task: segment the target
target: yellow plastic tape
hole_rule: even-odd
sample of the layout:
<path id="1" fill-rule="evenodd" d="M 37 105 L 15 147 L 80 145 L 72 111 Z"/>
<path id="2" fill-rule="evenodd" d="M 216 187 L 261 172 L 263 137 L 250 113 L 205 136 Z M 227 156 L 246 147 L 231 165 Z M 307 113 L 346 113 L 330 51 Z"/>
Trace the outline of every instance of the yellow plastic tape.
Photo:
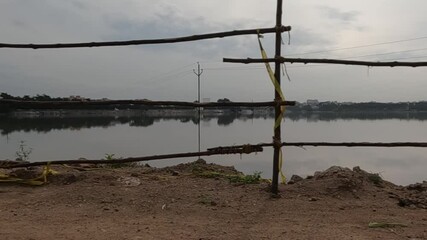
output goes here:
<path id="1" fill-rule="evenodd" d="M 283 93 L 280 85 L 276 78 L 274 73 L 269 63 L 267 62 L 266 61 L 265 65 L 271 81 L 273 83 L 275 90 L 279 95 L 281 99 L 281 101 L 285 101 L 285 97 Z M 282 170 L 283 162 L 283 156 L 282 149 L 280 149 L 279 154 L 279 172 L 281 177 L 281 181 L 284 185 L 286 182 L 286 177 L 283 172 Z M 275 121 L 274 128 L 275 129 L 280 126 L 285 110 L 285 106 L 281 106 L 281 110 L 279 116 Z M 258 31 L 258 41 L 261 53 L 261 55 L 263 59 L 267 59 L 268 58 L 267 54 L 262 45 L 261 40 L 262 36 L 261 36 Z"/>
<path id="2" fill-rule="evenodd" d="M 32 179 L 23 179 L 14 177 L 10 177 L 10 176 L 6 174 L 0 173 L 0 183 L 14 183 L 25 184 L 33 186 L 39 186 L 44 184 L 47 183 L 47 176 L 50 175 L 58 174 L 58 172 L 50 168 L 50 163 L 47 164 L 47 165 L 43 167 L 43 170 L 40 176 Z"/>
<path id="3" fill-rule="evenodd" d="M 286 184 L 286 177 L 283 172 L 282 170 L 283 162 L 283 156 L 282 149 L 280 149 L 279 154 L 279 173 L 281 178 L 281 182 L 282 184 Z"/>
<path id="4" fill-rule="evenodd" d="M 285 101 L 285 97 L 283 93 L 279 83 L 275 77 L 275 75 L 269 63 L 267 62 L 266 61 L 265 65 L 271 81 L 274 86 L 275 90 L 279 95 L 282 101 Z M 267 54 L 262 45 L 261 40 L 260 41 L 261 36 L 262 35 L 258 34 L 258 41 L 261 53 L 261 55 L 263 59 L 267 59 L 268 58 Z M 275 123 L 274 128 L 276 128 L 281 125 L 280 124 L 283 118 L 283 115 L 285 110 L 285 106 L 282 106 L 281 109 L 280 116 L 276 119 Z"/>

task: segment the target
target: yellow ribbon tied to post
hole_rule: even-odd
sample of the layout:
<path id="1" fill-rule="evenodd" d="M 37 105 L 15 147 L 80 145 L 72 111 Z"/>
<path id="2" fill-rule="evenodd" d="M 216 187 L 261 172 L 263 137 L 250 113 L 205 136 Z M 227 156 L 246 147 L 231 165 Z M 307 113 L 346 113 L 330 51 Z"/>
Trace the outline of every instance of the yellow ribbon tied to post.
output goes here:
<path id="1" fill-rule="evenodd" d="M 265 61 L 265 65 L 271 81 L 274 87 L 276 92 L 279 94 L 281 101 L 285 101 L 285 97 L 283 93 L 279 83 L 276 78 L 274 73 L 269 63 Z M 282 150 L 280 147 L 279 154 L 279 173 L 281 177 L 281 181 L 283 184 L 286 183 L 286 177 L 283 172 L 282 170 L 283 162 L 283 155 Z M 277 119 L 275 119 L 274 129 L 278 128 L 280 126 L 285 110 L 286 110 L 284 105 L 282 105 L 280 109 L 281 109 L 280 113 Z M 263 59 L 267 59 L 268 58 L 267 54 L 262 45 L 261 41 L 262 35 L 261 35 L 258 30 L 258 41 L 261 53 L 261 55 Z"/>

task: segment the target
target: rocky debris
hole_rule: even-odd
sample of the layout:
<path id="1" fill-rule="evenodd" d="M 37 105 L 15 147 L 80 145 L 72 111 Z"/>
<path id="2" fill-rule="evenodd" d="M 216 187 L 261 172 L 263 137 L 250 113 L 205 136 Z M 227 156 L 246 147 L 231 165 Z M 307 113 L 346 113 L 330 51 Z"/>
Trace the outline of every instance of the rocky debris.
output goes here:
<path id="1" fill-rule="evenodd" d="M 318 171 L 313 175 L 304 179 L 297 175 L 293 175 L 287 185 L 287 191 L 301 192 L 301 196 L 313 202 L 319 199 L 324 199 L 324 196 L 350 200 L 355 199 L 370 199 L 373 201 L 380 201 L 379 196 L 384 196 L 388 199 L 392 199 L 398 205 L 402 207 L 427 209 L 427 181 L 420 183 L 412 184 L 404 187 L 396 185 L 387 181 L 383 180 L 379 174 L 366 172 L 359 167 L 355 167 L 351 169 L 344 167 L 334 166 L 322 171 Z M 83 181 L 89 181 L 93 184 L 100 185 L 136 187 L 142 184 L 142 179 L 147 179 L 151 181 L 157 181 L 167 179 L 168 176 L 183 178 L 187 176 L 220 179 L 221 176 L 226 176 L 227 180 L 231 176 L 245 176 L 231 166 L 222 166 L 211 163 L 207 163 L 202 158 L 197 161 L 164 168 L 156 168 L 145 166 L 116 168 L 107 174 L 103 168 L 89 168 L 82 171 L 74 166 L 54 166 L 51 168 L 59 173 L 48 176 L 48 183 L 55 185 L 68 185 Z M 38 167 L 33 169 L 23 168 L 8 170 L 4 173 L 10 176 L 25 179 L 33 179 L 41 176 L 42 167 Z M 86 166 L 78 166 L 83 168 Z"/>
<path id="2" fill-rule="evenodd" d="M 120 177 L 116 180 L 119 182 L 128 187 L 133 187 L 141 185 L 141 180 L 139 178 L 135 177 Z"/>
<path id="3" fill-rule="evenodd" d="M 208 163 L 203 159 L 200 158 L 193 163 L 195 164 L 199 164 L 204 165 Z"/>
<path id="4" fill-rule="evenodd" d="M 427 191 L 427 181 L 423 181 L 423 183 L 421 183 L 411 184 L 406 187 L 405 188 L 409 190 L 413 190 L 421 192 L 425 191 L 423 192 Z"/>
<path id="5" fill-rule="evenodd" d="M 160 172 L 165 172 L 174 176 L 181 175 L 187 173 L 187 174 L 196 173 L 202 173 L 211 172 L 223 174 L 229 174 L 231 175 L 240 174 L 240 172 L 236 170 L 233 166 L 222 166 L 212 163 L 207 163 L 205 160 L 201 159 L 196 160 L 196 161 L 188 163 L 179 164 L 175 166 L 162 168 L 163 169 L 158 169 L 155 171 Z"/>
<path id="6" fill-rule="evenodd" d="M 392 199 L 396 199 L 396 204 L 402 207 L 417 208 L 427 209 L 427 182 L 412 184 L 405 187 L 398 186 L 390 182 L 383 180 L 381 176 L 377 173 L 370 173 L 361 169 L 360 167 L 355 167 L 351 169 L 345 167 L 333 166 L 323 171 L 315 172 L 314 176 L 306 179 L 301 179 L 296 175 L 291 178 L 290 183 L 295 185 L 298 188 L 304 188 L 306 192 L 314 193 L 310 196 L 309 194 L 309 201 L 316 201 L 314 196 L 326 195 L 336 197 L 340 199 L 351 198 L 355 198 L 357 199 L 377 196 L 379 192 L 384 192 Z"/>
<path id="7" fill-rule="evenodd" d="M 289 182 L 287 183 L 290 184 L 294 184 L 303 180 L 303 178 L 297 175 L 292 175 L 292 176 Z"/>
<path id="8" fill-rule="evenodd" d="M 423 181 L 423 183 L 410 184 L 402 189 L 406 190 L 401 194 L 399 194 L 404 196 L 397 196 L 399 206 L 405 207 L 416 208 L 420 208 L 427 209 L 427 181 Z"/>
<path id="9" fill-rule="evenodd" d="M 58 174 L 52 175 L 51 174 L 48 178 L 48 182 L 51 184 L 60 185 L 69 185 L 79 181 L 81 181 L 87 178 L 87 176 L 78 172 L 69 172 L 59 171 Z"/>
<path id="10" fill-rule="evenodd" d="M 41 168 L 35 169 L 18 168 L 11 171 L 9 174 L 12 177 L 14 177 L 22 179 L 33 179 L 41 176 Z"/>

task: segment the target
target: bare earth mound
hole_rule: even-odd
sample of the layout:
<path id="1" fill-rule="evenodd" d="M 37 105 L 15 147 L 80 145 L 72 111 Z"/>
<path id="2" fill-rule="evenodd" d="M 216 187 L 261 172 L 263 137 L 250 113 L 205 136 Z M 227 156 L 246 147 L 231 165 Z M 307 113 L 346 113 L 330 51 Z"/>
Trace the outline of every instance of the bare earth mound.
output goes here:
<path id="1" fill-rule="evenodd" d="M 159 169 L 146 166 L 111 168 L 95 168 L 86 166 L 53 168 L 60 173 L 49 177 L 49 184 L 38 187 L 29 187 L 22 185 L 0 185 L 0 239 L 192 239 L 427 239 L 427 182 L 402 187 L 383 180 L 378 175 L 365 172 L 357 167 L 353 169 L 333 167 L 305 179 L 293 177 L 290 184 L 280 186 L 281 198 L 270 196 L 268 182 L 260 180 L 258 176 L 244 176 L 233 168 L 210 164 L 200 161 Z M 16 170 L 3 173 L 19 177 L 30 177 L 33 170 Z"/>

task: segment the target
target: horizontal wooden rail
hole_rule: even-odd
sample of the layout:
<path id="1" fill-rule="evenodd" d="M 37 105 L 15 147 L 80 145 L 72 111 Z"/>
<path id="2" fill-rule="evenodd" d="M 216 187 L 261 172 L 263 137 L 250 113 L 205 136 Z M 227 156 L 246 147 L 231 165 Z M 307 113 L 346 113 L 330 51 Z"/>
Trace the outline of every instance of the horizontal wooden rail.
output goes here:
<path id="1" fill-rule="evenodd" d="M 5 164 L 0 164 L 0 168 L 6 169 L 15 168 L 25 167 L 40 166 L 44 166 L 48 164 L 52 165 L 73 164 L 116 164 L 121 163 L 140 162 L 156 160 L 168 159 L 188 157 L 207 156 L 217 155 L 238 154 L 247 154 L 259 152 L 263 152 L 263 148 L 258 146 L 254 146 L 247 144 L 249 145 L 243 145 L 240 147 L 232 147 L 221 149 L 211 150 L 200 152 L 195 152 L 172 154 L 156 155 L 143 157 L 127 158 L 123 159 L 101 160 L 88 160 L 84 159 L 74 160 L 64 160 L 44 161 L 28 163 L 21 163 L 14 161 L 9 161 L 5 160 L 0 162 L 3 162 Z"/>
<path id="2" fill-rule="evenodd" d="M 159 44 L 174 43 L 194 41 L 217 38 L 221 38 L 242 35 L 260 34 L 271 33 L 276 33 L 277 29 L 274 27 L 272 28 L 263 28 L 257 29 L 237 30 L 231 31 L 212 33 L 172 38 L 152 39 L 140 40 L 120 41 L 98 42 L 74 43 L 67 43 L 45 44 L 20 44 L 0 43 L 0 48 L 14 48 L 37 49 L 47 49 L 70 48 L 97 47 L 116 46 L 144 45 L 153 44 Z M 283 32 L 290 31 L 292 27 L 288 26 L 282 26 L 279 31 Z"/>
<path id="3" fill-rule="evenodd" d="M 423 67 L 427 66 L 427 62 L 400 62 L 396 61 L 388 62 L 359 61 L 351 60 L 326 59 L 316 59 L 294 58 L 288 58 L 280 57 L 278 58 L 269 58 L 265 59 L 259 58 L 249 58 L 243 59 L 227 58 L 223 58 L 223 62 L 234 63 L 241 63 L 245 64 L 254 63 L 277 62 L 285 63 L 283 62 L 292 63 L 300 63 L 307 64 L 311 63 L 322 64 L 328 64 L 351 65 L 355 65 L 373 67 Z"/>
<path id="4" fill-rule="evenodd" d="M 249 144 L 242 145 L 226 146 L 211 148 L 207 149 L 207 151 L 172 154 L 157 155 L 141 157 L 109 160 L 88 160 L 84 159 L 74 160 L 61 160 L 43 161 L 28 163 L 21 163 L 14 161 L 10 161 L 6 160 L 0 161 L 0 168 L 6 169 L 23 167 L 42 166 L 49 164 L 53 165 L 70 164 L 115 164 L 119 163 L 142 162 L 156 160 L 203 156 L 205 156 L 235 154 L 247 154 L 259 152 L 262 152 L 264 147 L 273 147 L 275 143 L 262 143 L 253 145 Z M 284 142 L 279 144 L 282 146 L 292 146 L 301 147 L 305 146 L 322 147 L 418 147 L 427 148 L 427 142 L 391 142 L 387 143 L 381 142 Z"/>
<path id="5" fill-rule="evenodd" d="M 6 106 L 10 108 L 21 109 L 62 109 L 95 106 L 127 105 L 131 105 L 164 106 L 175 106 L 192 107 L 196 108 L 201 107 L 205 108 L 226 107 L 259 107 L 276 106 L 277 104 L 282 105 L 292 106 L 297 103 L 294 101 L 285 101 L 276 103 L 275 101 L 263 102 L 228 102 L 220 103 L 216 102 L 204 103 L 191 102 L 171 101 L 160 101 L 138 100 L 118 100 L 98 101 L 94 100 L 90 101 L 30 101 L 18 100 L 0 99 L 0 106 Z"/>
<path id="6" fill-rule="evenodd" d="M 319 147 L 418 147 L 423 148 L 427 147 L 427 142 L 391 142 L 387 143 L 383 142 L 284 142 L 279 145 L 283 146 L 291 146 L 302 147 L 306 146 Z M 251 146 L 266 147 L 270 147 L 274 146 L 274 143 L 260 143 Z M 225 147 L 218 147 L 216 148 L 210 148 L 207 150 L 214 150 L 218 148 L 227 148 Z M 233 147 L 242 147 L 245 145 L 235 145 Z"/>
<path id="7" fill-rule="evenodd" d="M 283 145 L 281 146 L 303 146 L 324 147 L 418 147 L 423 148 L 427 147 L 427 142 L 392 142 L 388 143 L 378 142 L 342 142 L 340 143 L 326 142 L 285 142 L 281 144 Z"/>

